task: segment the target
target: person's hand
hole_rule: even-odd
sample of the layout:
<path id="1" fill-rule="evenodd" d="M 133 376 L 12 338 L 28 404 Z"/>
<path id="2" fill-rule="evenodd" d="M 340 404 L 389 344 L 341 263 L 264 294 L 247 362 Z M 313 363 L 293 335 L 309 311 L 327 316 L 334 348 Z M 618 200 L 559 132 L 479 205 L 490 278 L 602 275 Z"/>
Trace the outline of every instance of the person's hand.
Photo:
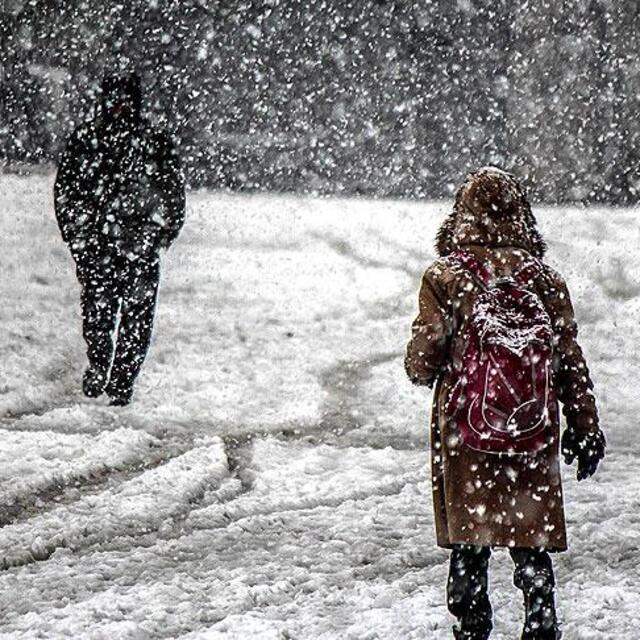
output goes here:
<path id="1" fill-rule="evenodd" d="M 566 463 L 570 465 L 576 458 L 578 462 L 577 479 L 580 481 L 590 477 L 595 473 L 600 462 L 605 457 L 606 440 L 604 434 L 601 430 L 584 434 L 579 434 L 574 429 L 567 428 L 563 434 L 561 440 L 561 451 L 564 457 Z"/>
<path id="2" fill-rule="evenodd" d="M 156 252 L 165 251 L 169 249 L 171 245 L 171 241 L 166 234 L 158 234 L 155 244 L 155 248 Z"/>

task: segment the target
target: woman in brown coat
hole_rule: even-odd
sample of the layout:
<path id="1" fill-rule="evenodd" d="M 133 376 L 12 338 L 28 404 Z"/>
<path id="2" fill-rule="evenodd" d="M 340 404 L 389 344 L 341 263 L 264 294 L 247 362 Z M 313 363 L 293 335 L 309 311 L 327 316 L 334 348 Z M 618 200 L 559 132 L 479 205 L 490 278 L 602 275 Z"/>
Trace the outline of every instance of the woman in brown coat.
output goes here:
<path id="1" fill-rule="evenodd" d="M 414 384 L 435 386 L 431 423 L 431 456 L 434 510 L 438 545 L 452 550 L 448 591 L 448 609 L 459 619 L 453 633 L 457 639 L 486 640 L 492 628 L 492 613 L 487 592 L 487 570 L 491 547 L 508 547 L 515 564 L 514 584 L 524 592 L 525 616 L 523 640 L 560 638 L 554 604 L 554 578 L 549 551 L 563 551 L 567 548 L 559 459 L 559 419 L 556 401 L 561 401 L 567 426 L 562 438 L 562 451 L 568 464 L 578 458 L 578 480 L 591 476 L 604 455 L 605 439 L 598 425 L 598 416 L 587 366 L 577 339 L 577 328 L 568 291 L 562 277 L 541 261 L 546 249 L 523 190 L 512 175 L 490 166 L 471 174 L 456 194 L 455 207 L 438 232 L 437 249 L 440 258 L 425 271 L 419 296 L 419 313 L 413 324 L 405 362 L 407 373 Z M 467 382 L 465 347 L 469 346 L 469 320 L 477 310 L 473 307 L 485 285 L 472 269 L 461 268 L 454 257 L 459 254 L 496 282 L 511 282 L 524 265 L 536 264 L 525 285 L 540 300 L 550 336 L 551 410 L 544 410 L 545 445 L 522 455 L 490 452 L 466 444 L 464 414 L 450 407 L 454 389 Z M 457 403 L 467 402 L 463 388 Z"/>

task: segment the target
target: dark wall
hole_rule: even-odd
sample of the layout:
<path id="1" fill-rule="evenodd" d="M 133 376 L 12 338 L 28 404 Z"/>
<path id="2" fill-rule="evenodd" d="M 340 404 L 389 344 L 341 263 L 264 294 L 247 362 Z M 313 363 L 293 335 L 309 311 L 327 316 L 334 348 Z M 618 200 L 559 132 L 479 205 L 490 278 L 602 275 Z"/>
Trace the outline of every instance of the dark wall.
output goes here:
<path id="1" fill-rule="evenodd" d="M 129 62 L 142 73 L 149 117 L 172 130 L 180 145 L 191 184 L 244 189 L 298 190 L 383 196 L 435 197 L 448 195 L 469 169 L 496 162 L 523 176 L 538 198 L 547 201 L 600 201 L 621 204 L 635 202 L 640 180 L 636 148 L 639 135 L 640 28 L 635 1 L 577 0 L 550 2 L 469 0 L 399 1 L 291 0 L 208 2 L 204 0 L 131 0 L 116 4 L 93 0 L 6 0 L 2 21 L 2 82 L 0 86 L 0 156 L 5 162 L 54 160 L 72 127 L 90 114 L 103 70 Z"/>

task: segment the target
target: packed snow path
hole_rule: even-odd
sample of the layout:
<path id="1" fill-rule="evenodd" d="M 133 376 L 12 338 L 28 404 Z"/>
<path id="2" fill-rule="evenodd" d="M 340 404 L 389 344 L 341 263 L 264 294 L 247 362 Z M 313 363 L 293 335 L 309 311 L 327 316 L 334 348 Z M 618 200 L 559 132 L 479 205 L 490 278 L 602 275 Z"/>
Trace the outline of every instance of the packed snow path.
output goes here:
<path id="1" fill-rule="evenodd" d="M 428 639 L 449 639 L 451 623 L 444 601 L 448 554 L 435 547 L 425 445 L 430 392 L 410 387 L 401 365 L 422 269 L 431 258 L 434 233 L 450 205 L 192 193 L 184 232 L 165 260 L 154 342 L 131 406 L 120 410 L 82 397 L 79 388 L 84 362 L 76 281 L 68 251 L 59 238 L 52 211 L 50 178 L 0 177 L 2 228 L 0 418 L 0 638 L 49 638 Z M 567 639 L 637 639 L 640 626 L 640 397 L 637 392 L 640 300 L 639 211 L 544 209 L 537 213 L 550 245 L 549 261 L 566 275 L 572 291 L 610 445 L 608 459 L 594 480 L 577 485 L 573 469 L 564 472 L 571 551 L 556 557 L 559 609 Z M 514 640 L 521 627 L 521 597 L 511 583 L 511 561 L 503 551 L 493 556 L 491 587 L 497 639 Z"/>

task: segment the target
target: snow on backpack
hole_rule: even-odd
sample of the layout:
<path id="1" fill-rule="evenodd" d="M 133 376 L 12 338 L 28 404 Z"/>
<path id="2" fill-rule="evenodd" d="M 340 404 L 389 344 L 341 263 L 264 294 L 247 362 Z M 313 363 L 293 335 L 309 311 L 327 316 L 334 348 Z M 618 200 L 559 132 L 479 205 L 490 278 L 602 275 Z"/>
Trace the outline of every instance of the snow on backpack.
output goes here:
<path id="1" fill-rule="evenodd" d="M 481 287 L 466 324 L 463 358 L 452 370 L 452 391 L 445 409 L 446 414 L 456 420 L 463 445 L 482 452 L 515 455 L 533 454 L 546 446 L 549 440 L 550 415 L 557 410 L 552 384 L 553 335 L 551 321 L 540 298 L 529 286 L 542 269 L 541 262 L 531 258 L 509 277 L 495 278 L 484 265 L 469 252 L 458 250 L 449 257 L 449 265 L 463 269 Z"/>

